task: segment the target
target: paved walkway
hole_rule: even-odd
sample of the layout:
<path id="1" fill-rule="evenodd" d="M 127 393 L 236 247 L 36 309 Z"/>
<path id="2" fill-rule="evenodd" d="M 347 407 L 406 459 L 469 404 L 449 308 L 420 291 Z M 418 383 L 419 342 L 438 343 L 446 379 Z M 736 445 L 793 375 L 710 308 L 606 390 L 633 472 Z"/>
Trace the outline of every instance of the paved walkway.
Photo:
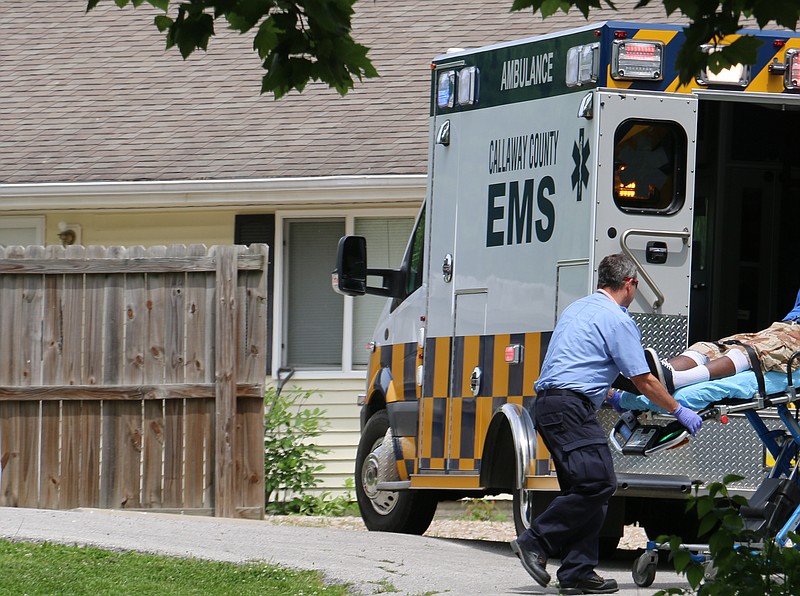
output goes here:
<path id="1" fill-rule="evenodd" d="M 405 595 L 440 594 L 463 596 L 510 594 L 556 594 L 556 588 L 541 588 L 529 578 L 505 542 L 437 538 L 322 528 L 271 525 L 266 522 L 151 513 L 97 510 L 57 511 L 0 507 L 0 538 L 87 545 L 116 550 L 126 550 L 234 562 L 257 560 L 293 568 L 318 570 L 331 582 L 350 584 L 360 594 L 379 594 L 383 586 L 390 586 Z M 660 568 L 653 586 L 644 590 L 633 583 L 630 571 L 636 553 L 624 550 L 622 556 L 597 568 L 601 575 L 616 578 L 621 588 L 620 595 L 651 594 L 659 589 L 688 586 L 684 580 L 666 567 Z M 555 565 L 548 568 L 554 575 Z"/>

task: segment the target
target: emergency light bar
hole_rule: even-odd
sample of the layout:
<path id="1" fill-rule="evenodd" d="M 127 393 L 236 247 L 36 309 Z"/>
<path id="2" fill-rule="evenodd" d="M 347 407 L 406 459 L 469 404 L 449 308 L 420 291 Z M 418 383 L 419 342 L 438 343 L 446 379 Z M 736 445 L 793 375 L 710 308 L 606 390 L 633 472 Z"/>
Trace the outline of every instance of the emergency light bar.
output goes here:
<path id="1" fill-rule="evenodd" d="M 599 55 L 600 45 L 598 42 L 579 46 L 575 46 L 569 49 L 567 53 L 566 70 L 566 86 L 571 87 L 597 82 L 599 69 Z"/>
<path id="2" fill-rule="evenodd" d="M 457 101 L 459 105 L 472 105 L 477 101 L 478 78 L 479 70 L 474 66 L 469 66 L 461 69 L 458 74 Z"/>
<path id="3" fill-rule="evenodd" d="M 437 107 L 441 109 L 452 108 L 456 105 L 467 106 L 477 103 L 479 90 L 479 69 L 473 65 L 456 70 L 445 70 L 439 74 L 437 86 Z"/>
<path id="4" fill-rule="evenodd" d="M 737 64 L 722 70 L 718 73 L 713 73 L 707 66 L 696 78 L 698 83 L 705 86 L 722 85 L 746 87 L 750 82 L 750 65 Z M 700 47 L 705 54 L 710 54 L 721 50 L 725 46 L 719 45 L 707 44 Z"/>
<path id="5" fill-rule="evenodd" d="M 615 80 L 646 80 L 659 81 L 663 79 L 664 47 L 663 42 L 620 39 L 614 41 L 612 46 L 611 77 Z"/>
<path id="6" fill-rule="evenodd" d="M 437 106 L 440 108 L 452 108 L 454 104 L 455 90 L 455 71 L 449 70 L 451 71 L 445 71 L 439 74 L 437 90 Z"/>

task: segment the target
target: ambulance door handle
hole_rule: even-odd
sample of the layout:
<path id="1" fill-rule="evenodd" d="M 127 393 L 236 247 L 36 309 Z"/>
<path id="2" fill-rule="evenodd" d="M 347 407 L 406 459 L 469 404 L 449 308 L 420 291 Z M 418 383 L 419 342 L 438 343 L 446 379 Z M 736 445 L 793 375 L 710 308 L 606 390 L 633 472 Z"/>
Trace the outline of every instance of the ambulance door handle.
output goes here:
<path id="1" fill-rule="evenodd" d="M 448 253 L 444 257 L 442 265 L 442 273 L 443 279 L 445 283 L 449 283 L 452 279 L 453 267 L 453 259 L 452 255 Z"/>
<path id="2" fill-rule="evenodd" d="M 640 275 L 656 295 L 656 299 L 652 306 L 654 313 L 664 304 L 664 294 L 646 270 L 634 255 L 627 243 L 629 236 L 635 236 L 677 238 L 682 239 L 684 244 L 688 244 L 691 232 L 685 227 L 682 231 L 631 229 L 626 230 L 620 237 L 620 244 L 623 251 L 634 263 Z"/>

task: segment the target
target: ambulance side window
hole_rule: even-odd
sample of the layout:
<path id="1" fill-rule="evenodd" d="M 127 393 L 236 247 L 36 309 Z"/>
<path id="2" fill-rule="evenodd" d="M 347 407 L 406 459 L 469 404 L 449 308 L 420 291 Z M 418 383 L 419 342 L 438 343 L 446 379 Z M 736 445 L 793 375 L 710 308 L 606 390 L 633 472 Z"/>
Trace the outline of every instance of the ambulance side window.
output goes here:
<path id="1" fill-rule="evenodd" d="M 425 226 L 425 217 L 426 213 L 423 208 L 412 234 L 412 240 L 403 261 L 402 269 L 406 272 L 404 291 L 404 297 L 399 299 L 395 299 L 391 309 L 396 308 L 404 299 L 418 289 L 422 285 L 424 269 L 424 248 Z"/>
<path id="2" fill-rule="evenodd" d="M 613 194 L 614 200 L 619 209 L 625 212 L 669 215 L 680 210 L 685 200 L 685 190 L 687 139 L 684 129 L 676 122 L 632 119 L 621 123 L 615 132 L 614 145 L 614 171 Z"/>

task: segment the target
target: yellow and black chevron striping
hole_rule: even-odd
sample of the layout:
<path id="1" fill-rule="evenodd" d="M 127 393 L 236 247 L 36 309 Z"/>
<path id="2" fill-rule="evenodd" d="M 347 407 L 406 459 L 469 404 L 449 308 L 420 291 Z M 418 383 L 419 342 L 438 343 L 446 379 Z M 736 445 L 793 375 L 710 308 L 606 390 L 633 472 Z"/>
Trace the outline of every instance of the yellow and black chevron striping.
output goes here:
<path id="1" fill-rule="evenodd" d="M 480 336 L 428 338 L 422 351 L 415 342 L 381 346 L 373 353 L 369 375 L 373 388 L 384 387 L 387 402 L 416 400 L 420 403 L 417 437 L 402 437 L 397 440 L 403 453 L 397 453 L 401 478 L 406 479 L 414 474 L 450 474 L 474 477 L 479 473 L 485 435 L 494 412 L 505 403 L 517 403 L 527 407 L 534 397 L 533 384 L 538 375 L 551 333 L 523 333 Z M 542 443 L 536 447 L 537 458 L 532 473 L 546 475 L 550 473 L 550 458 Z M 508 364 L 504 357 L 507 346 L 522 346 L 521 363 Z M 481 370 L 481 383 L 477 396 L 473 395 L 470 379 L 476 366 Z M 425 365 L 421 388 L 415 380 L 418 364 Z"/>
<path id="2" fill-rule="evenodd" d="M 690 93 L 699 86 L 694 83 L 687 86 L 679 85 L 678 74 L 674 67 L 678 51 L 686 38 L 680 29 L 668 28 L 644 28 L 628 31 L 629 38 L 663 42 L 665 47 L 665 70 L 662 81 L 622 81 L 612 79 L 610 75 L 610 63 L 607 67 L 604 85 L 610 88 L 626 89 L 630 88 L 669 92 Z M 786 32 L 765 30 L 753 32 L 762 43 L 758 50 L 756 63 L 751 68 L 750 83 L 739 91 L 766 93 L 786 93 L 781 76 L 770 75 L 769 66 L 776 60 L 778 64 L 783 64 L 786 50 L 800 47 L 800 38 L 790 37 Z M 738 34 L 725 37 L 719 43 L 727 46 L 742 36 Z"/>

